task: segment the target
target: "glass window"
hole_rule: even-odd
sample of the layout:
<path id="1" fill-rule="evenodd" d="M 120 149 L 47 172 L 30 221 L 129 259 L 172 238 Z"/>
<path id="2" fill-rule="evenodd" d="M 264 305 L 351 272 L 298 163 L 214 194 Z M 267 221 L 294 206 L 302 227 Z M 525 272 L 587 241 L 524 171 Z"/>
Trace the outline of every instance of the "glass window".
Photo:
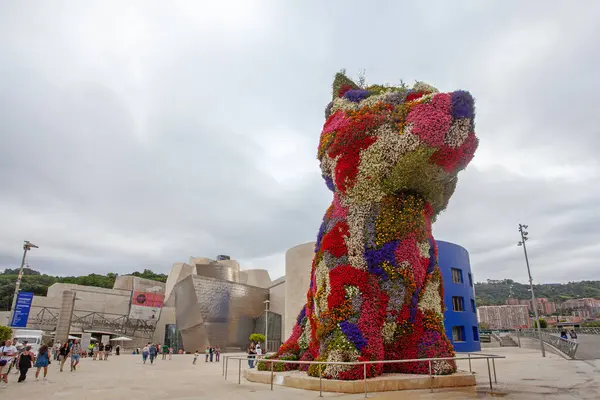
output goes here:
<path id="1" fill-rule="evenodd" d="M 464 297 L 454 296 L 452 297 L 453 311 L 464 311 Z"/>
<path id="2" fill-rule="evenodd" d="M 452 337 L 454 342 L 464 342 L 465 340 L 465 331 L 463 326 L 453 326 L 452 329 Z"/>
<path id="3" fill-rule="evenodd" d="M 472 274 L 470 273 L 468 273 L 469 284 L 472 288 L 473 287 Z"/>
<path id="4" fill-rule="evenodd" d="M 452 279 L 453 283 L 463 283 L 462 269 L 453 268 L 451 269 L 452 273 Z"/>
<path id="5" fill-rule="evenodd" d="M 473 335 L 473 340 L 475 341 L 479 341 L 479 334 L 477 325 L 472 327 Z"/>
<path id="6" fill-rule="evenodd" d="M 470 300 L 471 304 L 471 308 L 473 313 L 476 313 L 476 307 L 475 300 L 473 299 Z"/>

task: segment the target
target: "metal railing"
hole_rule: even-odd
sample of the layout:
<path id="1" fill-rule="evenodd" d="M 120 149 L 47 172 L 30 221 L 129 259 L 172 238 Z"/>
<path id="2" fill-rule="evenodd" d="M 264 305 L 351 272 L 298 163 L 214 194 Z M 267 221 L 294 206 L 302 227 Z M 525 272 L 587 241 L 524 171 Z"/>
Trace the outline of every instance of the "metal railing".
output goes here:
<path id="1" fill-rule="evenodd" d="M 544 343 L 548 343 L 549 344 L 567 356 L 572 359 L 574 358 L 578 347 L 578 343 L 573 340 L 565 339 L 558 336 L 546 330 L 546 331 L 541 332 L 541 336 Z M 539 340 L 539 336 L 536 330 L 529 329 L 519 331 L 521 336 Z"/>
<path id="2" fill-rule="evenodd" d="M 491 338 L 498 342 L 500 345 L 501 347 L 502 345 L 502 340 L 500 336 L 495 333 L 492 332 L 491 334 Z"/>
<path id="3" fill-rule="evenodd" d="M 474 360 L 486 359 L 487 364 L 490 392 L 493 392 L 493 383 L 498 383 L 496 374 L 495 359 L 503 359 L 507 357 L 502 356 L 477 353 L 467 353 L 467 355 L 462 357 L 451 357 L 429 358 L 401 360 L 363 361 L 349 362 L 310 361 L 265 359 L 259 360 L 270 365 L 270 389 L 273 390 L 274 380 L 274 369 L 273 367 L 275 363 L 302 364 L 318 364 L 319 368 L 319 397 L 323 397 L 323 385 L 322 380 L 323 376 L 322 365 L 363 365 L 363 382 L 365 398 L 368 398 L 367 371 L 367 365 L 374 364 L 379 364 L 422 363 L 427 361 L 430 381 L 430 389 L 433 393 L 433 382 L 435 378 L 432 368 L 432 362 L 437 361 L 449 361 L 468 360 L 469 366 L 469 372 L 473 374 L 471 361 Z M 241 384 L 242 361 L 258 361 L 254 358 L 237 356 L 223 356 L 223 373 L 224 379 L 227 380 L 228 372 L 228 364 L 230 359 L 234 360 L 238 360 L 238 384 Z M 493 382 L 492 379 L 492 369 L 493 371 Z"/>
<path id="4" fill-rule="evenodd" d="M 156 328 L 156 321 L 151 322 L 138 319 L 132 319 L 125 315 L 93 312 L 74 312 L 72 316 L 71 326 L 75 326 L 79 327 L 83 330 L 99 330 L 112 332 L 115 334 L 131 336 L 137 336 L 151 339 Z M 58 312 L 52 312 L 49 308 L 43 307 L 37 314 L 30 317 L 28 322 L 32 327 L 45 330 L 51 330 L 55 328 L 58 322 Z"/>
<path id="5" fill-rule="evenodd" d="M 600 335 L 600 328 L 590 327 L 583 327 L 569 328 L 567 329 L 558 327 L 560 328 L 541 328 L 542 332 L 556 333 L 559 334 L 563 331 L 570 331 L 574 330 L 577 334 L 581 334 Z M 529 330 L 535 331 L 535 329 L 521 329 L 521 331 L 531 331 Z"/>

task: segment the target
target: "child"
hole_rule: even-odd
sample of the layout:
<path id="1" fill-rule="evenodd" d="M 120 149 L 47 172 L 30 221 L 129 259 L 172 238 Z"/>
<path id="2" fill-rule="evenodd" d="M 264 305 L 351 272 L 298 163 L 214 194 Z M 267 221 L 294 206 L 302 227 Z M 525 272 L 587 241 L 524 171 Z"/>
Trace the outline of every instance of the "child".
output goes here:
<path id="1" fill-rule="evenodd" d="M 195 365 L 199 356 L 200 355 L 198 350 L 196 350 L 194 354 L 193 363 L 193 365 Z"/>

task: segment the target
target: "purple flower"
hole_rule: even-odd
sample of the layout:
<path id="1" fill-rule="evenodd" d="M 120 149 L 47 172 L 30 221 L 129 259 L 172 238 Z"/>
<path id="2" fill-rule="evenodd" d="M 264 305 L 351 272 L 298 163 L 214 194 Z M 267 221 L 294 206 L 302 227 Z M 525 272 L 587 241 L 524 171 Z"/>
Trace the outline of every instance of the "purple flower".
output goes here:
<path id="1" fill-rule="evenodd" d="M 406 93 L 395 92 L 386 96 L 386 101 L 391 104 L 394 105 L 398 105 L 404 102 L 406 97 Z"/>
<path id="2" fill-rule="evenodd" d="M 436 261 L 435 254 L 435 243 L 433 239 L 434 238 L 429 238 L 428 240 L 430 248 L 429 251 L 429 263 L 427 271 L 427 275 L 428 274 L 432 273 L 436 265 L 437 259 Z"/>
<path id="3" fill-rule="evenodd" d="M 326 184 L 329 189 L 333 192 L 335 191 L 335 186 L 332 178 L 328 176 L 323 175 L 323 179 L 324 179 Z"/>
<path id="4" fill-rule="evenodd" d="M 300 326 L 303 320 L 306 316 L 306 308 L 307 307 L 303 306 L 297 318 L 297 324 Z"/>
<path id="5" fill-rule="evenodd" d="M 315 249 L 315 253 L 316 253 L 321 250 L 320 249 L 322 243 L 322 239 L 325 233 L 325 230 L 327 225 L 327 221 L 324 217 L 324 219 L 319 229 L 318 236 L 317 234 L 317 239 Z"/>
<path id="6" fill-rule="evenodd" d="M 325 119 L 329 118 L 330 114 L 331 116 L 331 111 L 333 106 L 333 102 L 331 102 L 326 106 L 325 113 Z"/>
<path id="7" fill-rule="evenodd" d="M 466 91 L 459 90 L 452 93 L 451 99 L 452 101 L 452 113 L 455 118 L 474 118 L 474 100 L 470 93 Z"/>
<path id="8" fill-rule="evenodd" d="M 361 351 L 363 347 L 367 346 L 367 342 L 362 335 L 357 325 L 350 323 L 346 321 L 343 321 L 339 324 L 342 331 L 346 336 L 350 342 L 354 344 L 357 350 Z"/>
<path id="9" fill-rule="evenodd" d="M 359 102 L 364 99 L 368 97 L 370 94 L 370 92 L 366 90 L 358 89 L 350 89 L 344 94 L 344 98 L 345 98 L 353 102 Z"/>
<path id="10" fill-rule="evenodd" d="M 379 276 L 385 281 L 389 278 L 383 269 L 382 264 L 387 261 L 391 266 L 397 266 L 395 255 L 395 251 L 400 241 L 393 241 L 385 244 L 379 249 L 365 249 L 365 259 L 370 272 Z"/>

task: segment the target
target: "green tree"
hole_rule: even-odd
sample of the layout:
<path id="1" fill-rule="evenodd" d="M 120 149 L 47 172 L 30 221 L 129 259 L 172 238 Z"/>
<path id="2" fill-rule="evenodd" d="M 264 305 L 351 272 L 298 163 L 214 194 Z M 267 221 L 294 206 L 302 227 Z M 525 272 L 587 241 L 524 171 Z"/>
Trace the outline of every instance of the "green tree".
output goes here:
<path id="1" fill-rule="evenodd" d="M 250 335 L 249 339 L 251 342 L 260 343 L 267 341 L 265 335 L 258 333 L 254 333 Z"/>
<path id="2" fill-rule="evenodd" d="M 543 330 L 544 329 L 548 327 L 548 324 L 546 320 L 542 318 L 539 318 L 540 326 Z M 537 328 L 537 321 L 534 320 L 533 323 L 533 328 Z"/>
<path id="3" fill-rule="evenodd" d="M 0 325 L 0 342 L 2 342 L 2 343 L 7 340 L 11 339 L 12 333 L 12 331 L 10 327 Z"/>

